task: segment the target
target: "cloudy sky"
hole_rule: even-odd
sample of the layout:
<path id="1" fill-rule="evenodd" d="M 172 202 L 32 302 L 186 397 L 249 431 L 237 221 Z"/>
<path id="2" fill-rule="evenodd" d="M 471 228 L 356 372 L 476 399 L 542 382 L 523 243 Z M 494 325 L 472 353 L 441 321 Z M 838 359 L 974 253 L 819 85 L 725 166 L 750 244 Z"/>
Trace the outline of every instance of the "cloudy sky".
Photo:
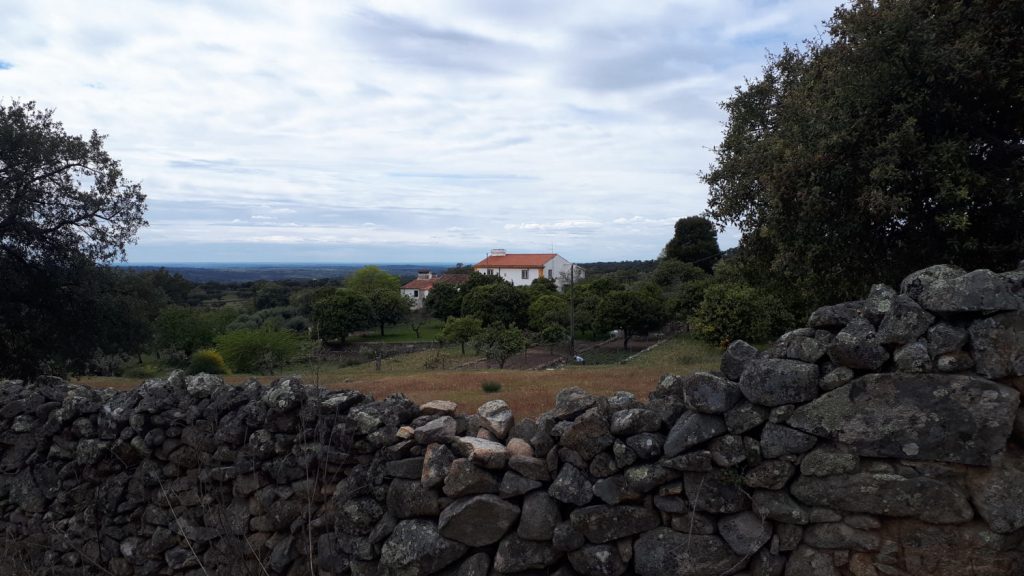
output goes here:
<path id="1" fill-rule="evenodd" d="M 827 0 L 576 0 L 410 0 L 293 2 L 241 0 L 171 1 L 0 0 L 0 99 L 37 100 L 76 134 L 96 129 L 109 135 L 107 148 L 148 194 L 148 225 L 129 254 L 129 262 L 472 262 L 495 246 L 518 252 L 556 251 L 575 261 L 652 259 L 671 236 L 673 221 L 706 208 L 706 188 L 698 180 L 720 138 L 724 116 L 717 104 L 747 77 L 757 76 L 767 52 L 821 33 L 834 4 Z M 722 247 L 736 245 L 734 230 L 721 234 Z"/>

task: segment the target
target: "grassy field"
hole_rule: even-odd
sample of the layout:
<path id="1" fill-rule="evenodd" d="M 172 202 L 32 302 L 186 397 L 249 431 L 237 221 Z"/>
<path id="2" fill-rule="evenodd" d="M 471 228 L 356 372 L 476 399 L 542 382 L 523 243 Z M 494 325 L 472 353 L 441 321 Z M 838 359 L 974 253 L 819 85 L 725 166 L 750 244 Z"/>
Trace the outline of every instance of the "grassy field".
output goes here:
<path id="1" fill-rule="evenodd" d="M 318 370 L 309 365 L 295 365 L 282 373 L 299 375 L 308 383 L 317 383 L 331 389 L 356 389 L 370 393 L 379 398 L 394 393 L 403 393 L 418 403 L 439 399 L 456 401 L 462 411 L 474 411 L 481 403 L 498 398 L 506 400 L 518 416 L 535 415 L 550 408 L 558 391 L 569 386 L 578 386 L 595 393 L 606 395 L 621 390 L 629 391 L 644 399 L 665 374 L 682 374 L 719 368 L 721 350 L 683 337 L 674 337 L 624 363 L 613 364 L 570 366 L 552 370 L 462 370 L 458 369 L 432 370 L 424 369 L 424 363 L 437 354 L 436 350 L 427 351 L 385 359 L 378 372 L 372 362 L 346 367 L 321 365 Z M 82 382 L 93 386 L 127 389 L 138 385 L 140 379 L 118 378 L 85 378 Z M 225 377 L 226 382 L 238 384 L 254 377 L 265 383 L 270 382 L 275 376 L 234 374 Z M 449 348 L 444 351 L 450 357 L 449 368 L 468 362 L 476 357 L 460 356 L 458 348 Z M 494 393 L 484 393 L 480 387 L 487 381 L 500 383 L 501 391 Z"/>

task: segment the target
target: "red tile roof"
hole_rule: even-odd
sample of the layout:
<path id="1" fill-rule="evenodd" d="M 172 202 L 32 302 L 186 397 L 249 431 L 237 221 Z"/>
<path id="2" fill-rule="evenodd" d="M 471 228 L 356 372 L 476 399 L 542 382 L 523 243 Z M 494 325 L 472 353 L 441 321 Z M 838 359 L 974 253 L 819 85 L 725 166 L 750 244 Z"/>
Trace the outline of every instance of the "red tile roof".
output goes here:
<path id="1" fill-rule="evenodd" d="M 428 290 L 433 287 L 434 284 L 437 279 L 435 278 L 425 279 L 421 279 L 417 278 L 409 282 L 401 287 L 403 289 L 411 289 Z"/>
<path id="2" fill-rule="evenodd" d="M 442 275 L 427 279 L 422 279 L 418 278 L 411 281 L 401 287 L 403 289 L 431 290 L 436 283 L 446 283 L 458 285 L 466 282 L 469 278 L 469 274 L 442 274 Z"/>
<path id="3" fill-rule="evenodd" d="M 464 283 L 468 281 L 471 275 L 467 274 L 444 274 L 439 277 L 434 279 L 439 283 L 447 283 L 459 285 Z"/>
<path id="4" fill-rule="evenodd" d="M 546 263 L 557 255 L 549 252 L 548 254 L 507 254 L 503 256 L 490 256 L 474 265 L 474 269 L 491 268 L 491 269 L 506 268 L 543 268 Z"/>

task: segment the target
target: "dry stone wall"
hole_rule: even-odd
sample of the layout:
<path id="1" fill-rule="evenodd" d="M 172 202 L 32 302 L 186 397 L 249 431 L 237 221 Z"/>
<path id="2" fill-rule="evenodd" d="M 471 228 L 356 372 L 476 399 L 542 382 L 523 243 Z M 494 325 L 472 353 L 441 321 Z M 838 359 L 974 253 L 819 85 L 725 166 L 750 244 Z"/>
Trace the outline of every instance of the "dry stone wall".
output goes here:
<path id="1" fill-rule="evenodd" d="M 8 568 L 23 564 L 45 574 L 480 575 L 495 574 L 845 576 L 1024 575 L 1024 415 L 1018 403 L 1024 374 L 1024 269 L 1001 274 L 936 266 L 908 276 L 899 290 L 876 285 L 866 299 L 820 308 L 805 327 L 786 334 L 764 351 L 736 341 L 725 351 L 720 372 L 665 377 L 645 402 L 625 392 L 602 398 L 576 388 L 561 391 L 552 409 L 538 418 L 516 419 L 501 399 L 485 403 L 475 415 L 457 415 L 454 403 L 439 401 L 418 406 L 400 395 L 377 401 L 356 391 L 327 391 L 290 379 L 228 387 L 217 377 L 173 375 L 124 392 L 96 390 L 54 379 L 0 383 L 0 524 Z"/>

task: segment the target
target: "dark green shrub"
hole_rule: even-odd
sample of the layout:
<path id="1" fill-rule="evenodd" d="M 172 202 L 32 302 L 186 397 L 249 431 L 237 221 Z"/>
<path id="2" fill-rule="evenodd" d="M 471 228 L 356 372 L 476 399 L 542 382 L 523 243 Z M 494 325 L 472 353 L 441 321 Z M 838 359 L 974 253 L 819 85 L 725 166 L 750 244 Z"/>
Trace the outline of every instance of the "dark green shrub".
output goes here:
<path id="1" fill-rule="evenodd" d="M 217 349 L 233 371 L 240 373 L 263 373 L 270 372 L 292 361 L 301 352 L 303 339 L 295 333 L 288 331 L 261 329 L 252 330 L 247 329 L 230 332 L 216 338 Z"/>
<path id="2" fill-rule="evenodd" d="M 190 374 L 206 373 L 211 374 L 226 374 L 228 371 L 227 366 L 221 354 L 214 349 L 203 349 L 195 352 L 190 358 L 189 369 Z"/>
<path id="3" fill-rule="evenodd" d="M 749 285 L 736 283 L 711 284 L 705 291 L 703 301 L 690 318 L 690 329 L 695 337 L 709 343 L 723 346 L 736 339 L 741 339 L 756 343 L 766 341 L 792 325 L 794 319 L 778 299 L 770 295 L 762 293 Z"/>
<path id="4" fill-rule="evenodd" d="M 502 387 L 501 383 L 495 381 L 490 380 L 482 382 L 481 387 L 482 391 L 486 393 L 496 393 L 500 391 Z"/>

